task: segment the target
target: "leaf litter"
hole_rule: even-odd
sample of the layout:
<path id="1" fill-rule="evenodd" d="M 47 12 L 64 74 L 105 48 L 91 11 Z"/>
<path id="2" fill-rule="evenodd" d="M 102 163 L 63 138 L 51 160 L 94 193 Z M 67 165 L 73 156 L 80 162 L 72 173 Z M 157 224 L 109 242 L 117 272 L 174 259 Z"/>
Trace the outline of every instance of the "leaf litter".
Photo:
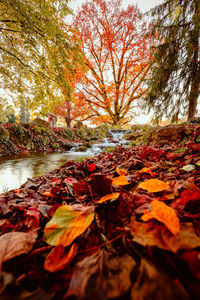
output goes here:
<path id="1" fill-rule="evenodd" d="M 0 195 L 1 218 L 0 223 L 1 234 L 0 239 L 1 279 L 1 299 L 94 299 L 131 299 L 196 299 L 200 297 L 199 285 L 200 281 L 200 219 L 200 185 L 199 144 L 192 141 L 186 145 L 188 150 L 177 154 L 178 146 L 166 145 L 142 146 L 127 148 L 118 147 L 111 153 L 102 153 L 81 163 L 70 161 L 61 167 L 41 177 L 30 179 L 17 190 Z"/>

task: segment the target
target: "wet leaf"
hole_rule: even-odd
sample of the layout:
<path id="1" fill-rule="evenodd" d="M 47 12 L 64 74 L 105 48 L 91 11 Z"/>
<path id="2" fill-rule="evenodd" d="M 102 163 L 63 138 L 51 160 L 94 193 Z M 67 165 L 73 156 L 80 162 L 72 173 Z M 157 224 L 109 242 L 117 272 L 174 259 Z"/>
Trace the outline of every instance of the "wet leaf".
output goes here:
<path id="1" fill-rule="evenodd" d="M 165 190 L 169 188 L 169 185 L 166 183 L 160 180 L 156 179 L 152 179 L 145 181 L 141 183 L 140 183 L 138 187 L 146 190 L 149 192 L 153 193 L 155 192 L 159 192 Z"/>
<path id="2" fill-rule="evenodd" d="M 12 232 L 6 233 L 1 236 L 0 237 L 0 264 L 3 262 L 20 255 L 26 253 L 30 252 L 37 238 L 37 233 L 36 229 L 28 232 Z"/>
<path id="3" fill-rule="evenodd" d="M 130 273 L 131 275 L 132 270 L 136 267 L 136 263 L 132 257 L 126 254 L 119 256 L 109 252 L 102 250 L 86 258 L 82 261 L 77 264 L 72 275 L 71 281 L 67 293 L 64 297 L 75 296 L 79 299 L 94 299 L 94 295 L 96 300 L 107 299 L 113 299 L 121 296 L 125 294 L 131 286 Z"/>
<path id="4" fill-rule="evenodd" d="M 180 223 L 179 219 L 176 214 L 173 208 L 172 208 L 168 206 L 163 202 L 157 200 L 153 200 L 151 203 L 152 210 L 150 211 L 152 212 L 147 212 L 140 218 L 144 221 L 148 221 L 154 218 L 160 222 L 161 222 L 169 229 L 172 234 L 177 235 L 180 229 Z"/>
<path id="5" fill-rule="evenodd" d="M 128 185 L 129 183 L 125 175 L 121 175 L 118 177 L 113 178 L 112 183 L 112 184 L 120 186 L 124 185 Z"/>
<path id="6" fill-rule="evenodd" d="M 78 246 L 76 244 L 72 244 L 72 245 L 68 252 L 66 254 L 65 249 L 62 245 L 59 245 L 53 248 L 49 254 L 47 256 L 45 260 L 44 267 L 44 269 L 51 272 L 55 272 L 60 270 L 66 267 L 73 259 L 76 255 L 78 250 Z"/>
<path id="7" fill-rule="evenodd" d="M 93 207 L 85 207 L 81 206 L 81 207 L 65 205 L 59 207 L 56 211 L 53 217 L 46 225 L 44 230 L 44 234 L 46 242 L 51 245 L 55 246 L 59 245 L 68 246 L 72 243 L 74 239 L 83 233 L 93 221 L 94 217 Z"/>
<path id="8" fill-rule="evenodd" d="M 97 200 L 97 203 L 101 203 L 105 202 L 109 200 L 115 200 L 119 197 L 120 193 L 116 192 L 117 193 L 112 193 L 102 197 L 98 202 Z"/>

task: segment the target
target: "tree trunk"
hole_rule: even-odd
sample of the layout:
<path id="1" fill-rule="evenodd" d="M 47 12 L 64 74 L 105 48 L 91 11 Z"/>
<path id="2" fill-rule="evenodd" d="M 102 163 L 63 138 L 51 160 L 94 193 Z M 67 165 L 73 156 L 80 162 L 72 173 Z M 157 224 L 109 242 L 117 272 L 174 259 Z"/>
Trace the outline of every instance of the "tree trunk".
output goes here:
<path id="1" fill-rule="evenodd" d="M 197 107 L 197 102 L 199 94 L 200 84 L 198 75 L 199 69 L 198 53 L 199 51 L 199 36 L 200 32 L 199 28 L 198 19 L 199 5 L 197 1 L 196 3 L 195 12 L 196 12 L 193 18 L 194 28 L 192 32 L 191 33 L 191 41 L 193 49 L 193 54 L 192 69 L 191 88 L 189 98 L 188 117 L 187 116 L 188 121 L 192 119 L 194 119 L 196 113 Z"/>
<path id="2" fill-rule="evenodd" d="M 71 127 L 71 120 L 72 122 L 71 115 L 71 106 L 69 102 L 67 100 L 66 102 L 67 110 L 64 120 L 65 118 L 65 121 L 68 129 L 69 128 Z"/>

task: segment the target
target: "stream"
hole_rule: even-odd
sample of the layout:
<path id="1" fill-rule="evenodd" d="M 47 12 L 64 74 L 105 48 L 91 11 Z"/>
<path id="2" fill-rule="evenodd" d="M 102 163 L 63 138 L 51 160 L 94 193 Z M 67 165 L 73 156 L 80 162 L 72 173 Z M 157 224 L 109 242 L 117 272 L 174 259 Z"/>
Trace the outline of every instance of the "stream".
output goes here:
<path id="1" fill-rule="evenodd" d="M 73 148 L 69 151 L 62 153 L 32 153 L 28 154 L 9 157 L 0 157 L 0 193 L 19 188 L 28 178 L 36 177 L 41 176 L 53 170 L 62 166 L 66 162 L 70 160 L 79 160 L 99 154 L 107 148 L 113 148 L 119 145 L 123 145 L 124 146 L 128 145 L 128 141 L 122 138 L 124 135 L 130 131 L 127 130 L 110 130 L 109 132 L 110 138 L 105 138 L 99 143 L 94 144 L 84 152 L 79 152 L 80 144 L 75 144 Z"/>

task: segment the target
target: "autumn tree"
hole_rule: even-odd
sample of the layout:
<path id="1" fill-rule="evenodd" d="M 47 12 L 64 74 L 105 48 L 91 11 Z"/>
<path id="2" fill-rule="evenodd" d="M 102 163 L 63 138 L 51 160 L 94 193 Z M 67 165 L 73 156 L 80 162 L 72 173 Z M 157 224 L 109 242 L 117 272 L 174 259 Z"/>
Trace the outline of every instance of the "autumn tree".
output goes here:
<path id="1" fill-rule="evenodd" d="M 53 112 L 55 106 L 61 102 L 70 101 L 72 89 L 70 81 L 66 79 L 65 72 L 73 73 L 79 59 L 80 46 L 72 31 L 66 23 L 66 17 L 70 12 L 67 5 L 68 1 L 54 0 L 29 0 L 25 1 L 17 0 L 1 0 L 0 5 L 0 77 L 3 88 L 11 90 L 19 95 L 22 93 L 27 94 L 30 101 L 29 106 L 31 109 L 35 109 L 46 116 L 47 112 Z"/>
<path id="2" fill-rule="evenodd" d="M 187 114 L 187 120 L 194 119 L 197 108 L 198 99 L 200 92 L 200 50 L 199 46 L 200 38 L 200 23 L 199 19 L 200 13 L 200 0 L 168 0 L 151 11 L 151 13 L 155 21 L 151 34 L 157 37 L 159 41 L 158 45 L 152 49 L 153 62 L 151 70 L 151 79 L 149 83 L 150 88 L 146 103 L 151 110 L 152 106 L 158 116 L 163 116 L 164 114 L 176 120 L 179 114 Z"/>
<path id="3" fill-rule="evenodd" d="M 146 93 L 146 88 L 144 80 L 148 73 L 149 53 L 149 40 L 145 36 L 147 29 L 147 25 L 142 20 L 141 14 L 136 6 L 130 6 L 126 9 L 122 9 L 120 0 L 109 1 L 99 0 L 86 2 L 78 12 L 74 21 L 74 26 L 80 36 L 88 70 L 88 72 L 77 87 L 78 96 L 88 104 L 96 116 L 94 120 L 115 124 L 122 124 L 129 121 L 133 116 L 133 110 L 136 100 L 141 98 Z"/>

